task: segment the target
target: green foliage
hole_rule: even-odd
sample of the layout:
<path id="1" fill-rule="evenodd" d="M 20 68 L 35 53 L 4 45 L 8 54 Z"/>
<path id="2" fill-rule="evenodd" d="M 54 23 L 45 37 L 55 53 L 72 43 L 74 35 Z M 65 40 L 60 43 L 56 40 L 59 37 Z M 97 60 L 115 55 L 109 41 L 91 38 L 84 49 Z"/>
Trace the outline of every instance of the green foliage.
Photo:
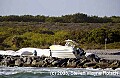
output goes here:
<path id="1" fill-rule="evenodd" d="M 28 47 L 45 48 L 49 48 L 49 46 L 55 43 L 56 44 L 62 44 L 63 46 L 63 41 L 67 39 L 71 39 L 79 43 L 80 45 L 80 47 L 87 49 L 99 49 L 104 48 L 105 38 L 107 38 L 107 48 L 120 48 L 119 46 L 120 40 L 120 24 L 118 23 L 82 23 L 53 23 L 55 22 L 50 23 L 46 23 L 30 22 L 0 22 L 0 49 L 12 49 L 16 50 L 23 47 Z"/>
<path id="2" fill-rule="evenodd" d="M 116 30 L 104 28 L 96 28 L 98 29 L 93 29 L 92 32 L 91 30 L 87 36 L 87 41 L 88 43 L 93 42 L 103 44 L 105 43 L 105 38 L 107 38 L 107 43 L 119 42 L 120 40 L 120 30 Z"/>
<path id="3" fill-rule="evenodd" d="M 5 32 L 0 32 L 0 43 L 4 41 L 4 40 L 7 36 L 8 34 Z"/>
<path id="4" fill-rule="evenodd" d="M 111 19 L 114 23 L 116 23 L 120 22 L 120 17 L 114 16 L 112 16 Z"/>
<path id="5" fill-rule="evenodd" d="M 90 32 L 89 32 L 88 36 L 88 40 L 86 41 L 91 42 L 95 41 L 93 42 L 97 43 L 104 43 L 105 38 L 107 38 L 107 36 L 106 29 L 100 29 L 102 28 L 98 29 L 94 29 Z"/>

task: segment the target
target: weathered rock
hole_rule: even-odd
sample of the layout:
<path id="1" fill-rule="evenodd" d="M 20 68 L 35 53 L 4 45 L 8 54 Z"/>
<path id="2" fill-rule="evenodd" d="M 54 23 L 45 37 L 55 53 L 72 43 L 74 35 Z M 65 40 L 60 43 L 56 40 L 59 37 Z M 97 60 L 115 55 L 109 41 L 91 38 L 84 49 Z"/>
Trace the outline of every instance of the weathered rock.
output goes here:
<path id="1" fill-rule="evenodd" d="M 99 62 L 100 58 L 96 55 L 94 54 L 90 54 L 92 55 L 88 55 L 87 58 L 88 59 L 92 62 Z"/>
<path id="2" fill-rule="evenodd" d="M 3 65 L 8 66 L 9 66 L 10 62 L 10 60 L 4 60 Z"/>
<path id="3" fill-rule="evenodd" d="M 67 59 L 59 59 L 58 62 L 58 67 L 63 67 L 61 66 L 67 65 Z"/>
<path id="4" fill-rule="evenodd" d="M 109 63 L 105 63 L 102 62 L 98 63 L 95 65 L 100 68 L 104 69 L 109 67 Z"/>
<path id="5" fill-rule="evenodd" d="M 40 61 L 38 62 L 37 63 L 38 68 L 39 67 L 43 67 L 44 63 L 44 61 Z"/>
<path id="6" fill-rule="evenodd" d="M 100 59 L 99 62 L 106 63 L 108 63 L 110 61 L 106 59 Z"/>
<path id="7" fill-rule="evenodd" d="M 8 66 L 11 64 L 11 59 L 8 55 L 8 57 L 5 57 L 5 58 L 2 62 L 3 65 Z"/>
<path id="8" fill-rule="evenodd" d="M 38 59 L 38 56 L 32 56 L 31 59 L 34 60 Z"/>
<path id="9" fill-rule="evenodd" d="M 15 66 L 21 66 L 19 67 L 23 66 L 23 61 L 21 59 L 17 59 L 15 62 Z"/>
<path id="10" fill-rule="evenodd" d="M 86 63 L 82 66 L 87 67 L 93 67 L 98 63 L 94 62 L 89 62 L 87 63 Z"/>
<path id="11" fill-rule="evenodd" d="M 80 63 L 77 64 L 77 67 L 83 67 L 84 64 L 88 62 L 92 62 L 90 60 L 86 59 L 80 59 Z"/>
<path id="12" fill-rule="evenodd" d="M 59 62 L 57 61 L 53 61 L 52 64 L 52 66 L 58 67 L 57 66 Z"/>
<path id="13" fill-rule="evenodd" d="M 43 67 L 48 67 L 48 66 L 50 63 L 49 62 L 44 60 L 43 62 L 44 62 L 42 66 Z"/>
<path id="14" fill-rule="evenodd" d="M 76 67 L 76 63 L 74 59 L 69 59 L 67 63 L 67 67 Z"/>
<path id="15" fill-rule="evenodd" d="M 37 61 L 35 60 L 33 60 L 31 66 L 33 67 L 37 67 Z"/>
<path id="16" fill-rule="evenodd" d="M 32 58 L 30 57 L 28 57 L 26 64 L 30 65 L 32 62 Z"/>
<path id="17" fill-rule="evenodd" d="M 12 57 L 10 58 L 10 62 L 9 66 L 11 67 L 12 65 L 12 68 L 15 64 L 15 61 L 16 59 Z"/>
<path id="18" fill-rule="evenodd" d="M 27 62 L 27 57 L 23 57 L 23 61 L 24 63 Z"/>
<path id="19" fill-rule="evenodd" d="M 46 64 L 50 64 L 50 63 L 52 59 L 53 58 L 45 58 L 44 60 Z"/>
<path id="20" fill-rule="evenodd" d="M 3 55 L 0 55 L 0 63 L 3 59 Z"/>
<path id="21" fill-rule="evenodd" d="M 67 58 L 63 59 L 61 59 L 59 63 L 61 67 L 66 67 L 67 65 L 67 63 L 69 59 Z"/>
<path id="22" fill-rule="evenodd" d="M 42 60 L 44 60 L 46 57 L 44 55 L 39 58 Z"/>
<path id="23" fill-rule="evenodd" d="M 76 67 L 79 68 L 82 66 L 78 65 L 82 62 L 79 60 L 77 60 L 76 63 Z"/>
<path id="24" fill-rule="evenodd" d="M 33 60 L 32 63 L 32 65 L 36 65 L 37 61 L 35 60 Z"/>
<path id="25" fill-rule="evenodd" d="M 104 69 L 109 67 L 110 68 L 115 69 L 119 67 L 120 67 L 120 61 L 116 60 L 113 60 L 99 59 L 97 61 L 95 55 L 92 55 L 88 57 L 74 58 L 63 58 L 49 57 L 41 56 L 43 57 L 37 56 L 6 56 L 2 55 L 2 57 L 0 54 L 0 65 L 11 66 L 18 66 L 23 67 L 21 66 L 29 67 L 33 66 L 34 67 L 73 67 L 71 68 L 79 67 L 84 68 L 82 67 L 87 67 L 100 68 Z"/>
<path id="26" fill-rule="evenodd" d="M 119 67 L 119 62 L 118 61 L 114 61 L 111 65 L 109 65 L 110 68 L 115 69 Z"/>

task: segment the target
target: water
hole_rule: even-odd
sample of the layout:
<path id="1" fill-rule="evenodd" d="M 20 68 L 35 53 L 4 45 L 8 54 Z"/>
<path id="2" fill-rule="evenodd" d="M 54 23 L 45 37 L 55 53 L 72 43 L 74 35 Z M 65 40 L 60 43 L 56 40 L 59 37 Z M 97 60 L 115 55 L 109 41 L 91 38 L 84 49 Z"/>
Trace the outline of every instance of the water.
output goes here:
<path id="1" fill-rule="evenodd" d="M 120 78 L 120 68 L 116 69 L 117 70 L 107 69 L 101 69 L 85 68 L 54 68 L 56 67 L 52 68 L 54 67 L 49 68 L 45 68 L 31 67 L 0 67 L 0 78 Z"/>

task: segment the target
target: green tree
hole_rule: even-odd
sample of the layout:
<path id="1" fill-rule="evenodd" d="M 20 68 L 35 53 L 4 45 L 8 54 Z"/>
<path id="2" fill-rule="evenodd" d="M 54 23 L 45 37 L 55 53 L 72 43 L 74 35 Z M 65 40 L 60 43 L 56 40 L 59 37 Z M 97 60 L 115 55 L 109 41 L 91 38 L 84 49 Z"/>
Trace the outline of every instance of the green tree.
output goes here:
<path id="1" fill-rule="evenodd" d="M 12 39 L 13 47 L 14 45 L 17 49 L 18 48 L 22 47 L 23 40 L 24 39 L 19 36 L 14 36 Z"/>

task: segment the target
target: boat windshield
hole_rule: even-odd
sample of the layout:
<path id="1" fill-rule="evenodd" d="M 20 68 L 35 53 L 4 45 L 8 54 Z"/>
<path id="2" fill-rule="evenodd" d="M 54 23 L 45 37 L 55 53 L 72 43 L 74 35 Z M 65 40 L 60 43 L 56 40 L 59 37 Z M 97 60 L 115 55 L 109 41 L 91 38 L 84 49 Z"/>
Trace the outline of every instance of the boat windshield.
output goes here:
<path id="1" fill-rule="evenodd" d="M 75 41 L 69 40 L 65 40 L 66 42 L 65 46 L 75 47 L 77 43 Z"/>

